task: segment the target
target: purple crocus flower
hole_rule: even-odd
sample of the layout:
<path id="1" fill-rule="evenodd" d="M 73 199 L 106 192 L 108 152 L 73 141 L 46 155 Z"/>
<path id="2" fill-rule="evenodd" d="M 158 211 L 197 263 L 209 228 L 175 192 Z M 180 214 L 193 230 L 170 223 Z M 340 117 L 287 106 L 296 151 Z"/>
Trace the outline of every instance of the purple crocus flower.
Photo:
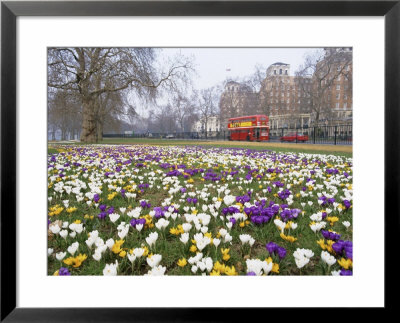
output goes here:
<path id="1" fill-rule="evenodd" d="M 102 212 L 98 214 L 98 218 L 101 219 L 105 219 L 106 215 L 107 217 L 107 212 Z"/>
<path id="2" fill-rule="evenodd" d="M 67 268 L 63 267 L 62 266 L 59 270 L 59 276 L 69 276 L 71 275 Z"/>
<path id="3" fill-rule="evenodd" d="M 93 198 L 95 203 L 98 203 L 100 199 L 100 198 L 99 194 L 95 194 Z"/>
<path id="4" fill-rule="evenodd" d="M 130 221 L 130 225 L 133 227 L 135 227 L 137 223 L 137 220 L 135 219 L 131 219 Z"/>
<path id="5" fill-rule="evenodd" d="M 339 240 L 341 236 L 341 235 L 338 234 L 330 231 L 325 230 L 321 230 L 321 232 L 325 239 L 330 240 Z"/>
<path id="6" fill-rule="evenodd" d="M 343 200 L 343 203 L 347 210 L 348 209 L 349 209 L 351 205 L 351 202 L 347 200 Z"/>
<path id="7" fill-rule="evenodd" d="M 340 275 L 343 276 L 352 276 L 352 271 L 350 270 L 346 270 L 342 268 L 340 272 Z"/>
<path id="8" fill-rule="evenodd" d="M 274 253 L 278 246 L 277 244 L 273 242 L 268 242 L 270 243 L 266 244 L 266 248 L 267 250 L 270 254 Z"/>
<path id="9" fill-rule="evenodd" d="M 250 276 L 256 276 L 256 273 L 252 271 L 249 272 L 245 275 Z"/>
<path id="10" fill-rule="evenodd" d="M 279 258 L 282 259 L 285 257 L 287 252 L 285 248 L 281 247 L 275 243 L 273 242 L 269 242 L 266 246 L 267 251 L 272 255 L 273 254 L 278 254 Z"/>
<path id="11" fill-rule="evenodd" d="M 277 252 L 280 259 L 283 259 L 286 255 L 287 252 L 285 248 L 278 246 L 276 250 L 276 252 Z"/>
<path id="12" fill-rule="evenodd" d="M 234 226 L 236 223 L 236 219 L 233 217 L 232 216 L 229 220 Z"/>
<path id="13" fill-rule="evenodd" d="M 141 207 L 144 208 L 150 208 L 151 206 L 151 204 L 146 202 L 147 201 L 141 201 L 140 204 Z"/>
<path id="14" fill-rule="evenodd" d="M 107 206 L 103 204 L 99 206 L 99 209 L 104 212 L 106 210 Z"/>
<path id="15" fill-rule="evenodd" d="M 154 215 L 157 219 L 163 216 L 164 216 L 164 210 L 163 212 L 162 207 L 154 207 L 154 209 L 153 209 L 155 213 L 155 215 Z"/>

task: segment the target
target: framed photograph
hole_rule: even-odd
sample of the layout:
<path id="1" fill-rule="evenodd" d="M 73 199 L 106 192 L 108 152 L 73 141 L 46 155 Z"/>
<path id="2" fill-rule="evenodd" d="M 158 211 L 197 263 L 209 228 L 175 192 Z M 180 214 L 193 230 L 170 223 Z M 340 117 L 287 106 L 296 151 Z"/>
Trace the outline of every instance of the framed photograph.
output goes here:
<path id="1" fill-rule="evenodd" d="M 397 210 L 399 167 L 399 109 L 400 1 L 167 1 L 3 1 L 1 7 L 1 319 L 6 322 L 33 321 L 127 321 L 133 317 L 138 321 L 166 321 L 225 320 L 244 309 L 331 307 L 392 308 L 389 279 L 397 279 L 390 260 L 394 251 L 392 237 L 398 235 Z M 302 188 L 297 179 L 287 181 L 283 171 L 265 170 L 249 169 L 239 177 L 231 166 L 226 169 L 191 169 L 171 157 L 175 164 L 157 164 L 153 176 L 172 177 L 171 181 L 142 181 L 140 169 L 156 162 L 146 158 L 149 150 L 123 151 L 81 146 L 82 142 L 97 143 L 99 133 L 111 144 L 118 130 L 121 137 L 134 137 L 146 148 L 150 141 L 207 140 L 246 141 L 247 146 L 276 141 L 276 145 L 296 145 L 301 143 L 350 146 L 352 156 L 335 166 L 336 157 L 326 160 L 315 155 L 295 161 L 305 167 L 311 162 L 316 169 Z M 105 125 L 86 116 L 95 92 L 98 106 L 104 91 L 112 107 L 125 98 L 111 94 L 139 84 L 156 88 L 156 69 L 149 64 L 157 47 L 171 54 L 165 57 L 165 66 L 173 66 L 160 74 L 167 80 L 189 64 L 181 58 L 196 57 L 214 67 L 198 72 L 208 76 L 207 90 L 196 92 L 197 110 L 213 90 L 211 82 L 223 84 L 217 94 L 219 115 L 206 111 L 186 123 L 163 119 L 159 124 L 143 117 L 133 133 L 125 121 L 113 127 L 114 118 Z M 227 179 L 246 187 L 254 180 L 260 191 L 229 194 L 233 186 L 198 210 L 196 206 L 199 196 L 187 194 L 194 181 L 209 182 L 202 192 Z M 190 231 L 193 225 L 198 232 L 187 246 L 187 256 L 159 263 L 168 254 L 153 246 L 159 235 L 174 244 L 176 237 Z M 263 251 L 250 252 L 254 241 L 245 226 L 259 225 L 263 220 L 273 222 L 282 232 L 271 242 L 258 231 Z M 84 195 L 76 190 L 75 180 L 84 186 L 85 172 L 97 167 L 108 191 L 93 187 Z M 61 119 L 66 117 L 52 106 L 67 106 L 72 121 L 79 114 L 87 121 L 75 128 L 52 127 L 52 116 Z M 289 207 L 314 190 L 320 212 Z M 246 61 L 266 63 L 251 77 L 242 79 L 235 69 Z M 280 155 L 279 162 L 288 174 L 297 171 L 292 156 Z M 108 112 L 124 114 L 128 121 L 137 116 L 138 109 L 129 100 L 126 110 Z M 72 149 L 48 145 L 53 140 L 82 141 Z M 323 110 L 306 110 L 318 100 L 323 100 L 336 114 Z M 316 242 L 287 248 L 303 235 L 310 235 Z M 85 85 L 80 81 L 87 73 L 99 76 L 97 85 Z M 229 100 L 243 92 L 247 93 L 233 114 Z M 149 206 L 158 190 L 167 192 L 163 204 Z M 232 233 L 238 244 L 237 251 L 228 238 L 231 227 L 240 225 L 240 235 Z M 102 68 L 82 69 L 88 56 L 92 63 L 98 58 Z M 321 187 L 331 188 L 332 181 L 342 192 L 334 198 Z M 139 248 L 126 237 L 128 232 L 146 242 Z M 213 241 L 222 248 L 217 258 L 209 249 Z M 160 116 L 172 113 L 171 106 L 164 102 Z M 291 108 L 299 114 L 297 120 L 284 117 Z M 75 217 L 77 201 L 82 203 L 82 219 Z M 217 79 L 213 71 L 222 68 L 227 79 Z M 212 229 L 208 213 L 222 221 Z M 172 83 L 166 91 L 177 91 L 181 83 Z M 121 171 L 128 181 L 115 184 Z M 135 59 L 141 67 L 137 69 L 126 63 Z M 180 196 L 169 205 L 167 194 Z M 57 184 L 70 176 L 69 187 Z M 76 197 L 71 205 L 66 197 L 72 192 Z M 181 96 L 175 96 L 172 105 L 180 105 Z M 203 249 L 206 253 L 203 260 L 195 259 Z M 300 57 L 298 63 L 285 60 L 295 56 Z M 104 155 L 113 160 L 103 167 Z M 268 49 L 277 53 L 270 62 Z M 216 179 L 218 171 L 231 173 Z M 143 252 L 149 256 L 137 265 Z M 151 277 L 164 272 L 170 270 L 165 277 Z M 141 100 L 141 104 L 151 106 L 151 100 Z M 269 205 L 261 197 L 264 188 Z M 157 157 L 166 152 L 157 147 Z M 296 232 L 297 222 L 305 226 Z M 182 55 L 174 61 L 172 53 Z M 123 276 L 105 277 L 119 272 Z M 245 257 L 237 261 L 236 253 Z M 171 184 L 179 193 L 169 190 Z M 144 157 L 131 157 L 134 152 Z M 138 178 L 138 184 L 128 180 Z"/>

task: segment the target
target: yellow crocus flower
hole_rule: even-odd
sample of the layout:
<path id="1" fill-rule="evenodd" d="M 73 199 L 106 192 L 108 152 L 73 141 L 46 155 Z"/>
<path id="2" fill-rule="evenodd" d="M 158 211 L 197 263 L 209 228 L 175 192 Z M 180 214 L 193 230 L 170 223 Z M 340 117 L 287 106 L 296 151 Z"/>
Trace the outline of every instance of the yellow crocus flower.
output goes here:
<path id="1" fill-rule="evenodd" d="M 186 266 L 187 262 L 185 258 L 181 258 L 183 259 L 179 259 L 177 263 L 178 266 L 183 268 L 184 267 Z"/>
<path id="2" fill-rule="evenodd" d="M 210 272 L 210 276 L 220 276 L 220 272 L 218 271 L 213 270 L 213 271 Z"/>
<path id="3" fill-rule="evenodd" d="M 237 275 L 237 273 L 234 266 L 230 267 L 227 266 L 225 270 L 225 274 L 229 276 L 236 275 Z"/>
<path id="4" fill-rule="evenodd" d="M 275 263 L 274 263 L 272 268 L 271 271 L 275 273 L 279 274 L 279 264 Z"/>
<path id="5" fill-rule="evenodd" d="M 347 270 L 348 269 L 351 267 L 352 267 L 352 260 L 350 259 L 341 258 L 341 259 L 337 261 L 340 266 Z"/>

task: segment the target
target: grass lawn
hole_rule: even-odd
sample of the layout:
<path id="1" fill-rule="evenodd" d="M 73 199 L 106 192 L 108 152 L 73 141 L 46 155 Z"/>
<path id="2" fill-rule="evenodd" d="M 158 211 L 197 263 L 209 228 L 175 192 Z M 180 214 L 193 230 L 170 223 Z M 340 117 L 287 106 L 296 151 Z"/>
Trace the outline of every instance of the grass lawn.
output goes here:
<path id="1" fill-rule="evenodd" d="M 135 145 L 141 144 L 146 145 L 173 146 L 192 146 L 215 147 L 230 147 L 260 150 L 270 150 L 278 152 L 292 152 L 299 153 L 322 154 L 329 154 L 339 156 L 352 157 L 352 146 L 348 145 L 329 145 L 307 144 L 285 143 L 255 142 L 224 141 L 198 140 L 193 141 L 191 140 L 175 140 L 140 138 L 106 138 L 98 144 Z M 49 154 L 56 153 L 57 151 L 50 147 L 49 148 Z M 79 145 L 82 143 L 76 143 Z"/>

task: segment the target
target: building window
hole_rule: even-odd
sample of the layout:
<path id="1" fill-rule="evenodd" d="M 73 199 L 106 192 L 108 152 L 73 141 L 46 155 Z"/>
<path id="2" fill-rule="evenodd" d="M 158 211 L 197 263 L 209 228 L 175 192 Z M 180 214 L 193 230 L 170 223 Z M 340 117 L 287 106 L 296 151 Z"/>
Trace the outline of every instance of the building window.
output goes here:
<path id="1" fill-rule="evenodd" d="M 336 88 L 336 90 L 340 90 L 340 85 L 337 85 Z"/>
<path id="2" fill-rule="evenodd" d="M 280 69 L 279 72 L 280 76 L 282 73 L 282 69 Z"/>
<path id="3" fill-rule="evenodd" d="M 336 103 L 336 109 L 339 109 L 340 108 L 339 103 Z"/>
<path id="4" fill-rule="evenodd" d="M 288 75 L 288 70 L 285 70 L 285 74 Z"/>
<path id="5" fill-rule="evenodd" d="M 347 103 L 344 103 L 343 105 L 343 109 L 347 109 Z"/>
<path id="6" fill-rule="evenodd" d="M 275 69 L 274 71 L 274 75 L 276 75 L 277 74 Z"/>
<path id="7" fill-rule="evenodd" d="M 336 95 L 336 99 L 340 99 L 340 93 L 337 93 Z"/>

